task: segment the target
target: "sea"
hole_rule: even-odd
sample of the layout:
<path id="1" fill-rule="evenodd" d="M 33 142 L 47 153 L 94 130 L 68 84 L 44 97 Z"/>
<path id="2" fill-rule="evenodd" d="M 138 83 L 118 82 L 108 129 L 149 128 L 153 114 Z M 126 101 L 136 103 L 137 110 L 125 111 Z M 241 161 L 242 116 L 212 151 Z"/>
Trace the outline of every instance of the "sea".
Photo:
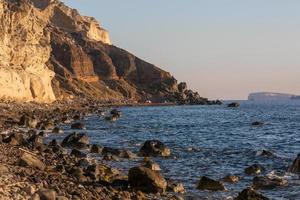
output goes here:
<path id="1" fill-rule="evenodd" d="M 300 200 L 300 182 L 299 175 L 288 173 L 287 170 L 300 151 L 300 101 L 296 100 L 287 101 L 272 101 L 266 102 L 240 101 L 240 108 L 228 108 L 226 104 L 209 106 L 195 106 L 123 107 L 117 108 L 122 111 L 122 117 L 116 122 L 109 122 L 98 116 L 94 115 L 87 117 L 85 121 L 87 129 L 85 131 L 90 138 L 90 143 L 108 147 L 129 149 L 136 154 L 146 140 L 158 139 L 167 145 L 171 150 L 171 158 L 152 158 L 161 166 L 163 176 L 183 183 L 186 190 L 185 197 L 189 199 L 232 199 L 237 196 L 239 192 L 251 185 L 254 176 L 247 176 L 244 172 L 245 168 L 254 164 L 260 164 L 266 169 L 261 175 L 282 177 L 288 181 L 288 186 L 267 190 L 258 190 L 258 192 L 271 199 L 278 200 L 288 199 L 295 200 Z M 240 181 L 235 184 L 225 184 L 227 191 L 217 192 L 200 191 L 196 189 L 197 183 L 203 175 L 216 180 L 220 179 L 229 174 L 240 176 Z M 102 161 L 110 165 L 119 168 L 126 174 L 131 167 L 140 165 L 142 159 L 132 160 L 122 159 L 116 162 Z M 65 131 L 63 135 L 49 137 L 60 140 L 73 131 L 69 126 L 64 126 Z M 263 149 L 272 152 L 274 156 L 268 157 L 260 156 Z M 264 122 L 263 126 L 251 126 L 254 121 Z"/>

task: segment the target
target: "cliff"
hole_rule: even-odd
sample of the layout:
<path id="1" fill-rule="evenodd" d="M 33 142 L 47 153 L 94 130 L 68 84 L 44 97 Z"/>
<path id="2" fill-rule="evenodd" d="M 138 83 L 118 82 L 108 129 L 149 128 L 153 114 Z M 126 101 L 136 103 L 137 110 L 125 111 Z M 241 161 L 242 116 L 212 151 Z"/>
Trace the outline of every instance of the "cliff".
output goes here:
<path id="1" fill-rule="evenodd" d="M 68 99 L 81 98 L 93 99 L 105 101 L 140 101 L 151 100 L 155 102 L 172 101 L 181 103 L 196 104 L 208 103 L 207 99 L 201 98 L 198 93 L 188 90 L 186 84 L 182 83 L 178 85 L 177 80 L 169 73 L 149 63 L 142 60 L 128 52 L 113 45 L 107 31 L 92 17 L 81 16 L 76 10 L 68 7 L 58 0 L 0 0 L 0 21 L 2 29 L 0 31 L 0 97 L 5 98 L 24 101 L 49 102 Z"/>

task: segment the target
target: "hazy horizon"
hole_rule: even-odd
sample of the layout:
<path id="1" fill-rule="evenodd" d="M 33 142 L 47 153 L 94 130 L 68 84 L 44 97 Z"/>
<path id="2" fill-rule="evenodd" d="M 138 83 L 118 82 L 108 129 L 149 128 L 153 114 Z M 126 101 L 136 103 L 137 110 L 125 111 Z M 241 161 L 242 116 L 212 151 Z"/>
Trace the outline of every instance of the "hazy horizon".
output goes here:
<path id="1" fill-rule="evenodd" d="M 172 0 L 160 1 L 156 0 L 152 1 L 140 0 L 122 1 L 112 0 L 108 1 L 92 0 L 83 1 L 79 0 L 64 0 L 66 4 L 79 10 L 82 14 L 95 17 L 110 34 L 113 44 L 133 53 L 137 56 L 170 72 L 180 81 L 185 81 L 193 89 L 198 91 L 200 95 L 212 99 L 246 99 L 251 92 L 274 92 L 296 94 L 300 94 L 300 81 L 299 77 L 300 71 L 300 61 L 298 57 L 300 50 L 300 45 L 297 40 L 300 34 L 300 2 L 295 0 L 288 1 L 276 0 L 268 0 L 264 1 L 254 0 L 250 2 L 233 0 L 218 1 L 192 0 L 188 1 Z"/>

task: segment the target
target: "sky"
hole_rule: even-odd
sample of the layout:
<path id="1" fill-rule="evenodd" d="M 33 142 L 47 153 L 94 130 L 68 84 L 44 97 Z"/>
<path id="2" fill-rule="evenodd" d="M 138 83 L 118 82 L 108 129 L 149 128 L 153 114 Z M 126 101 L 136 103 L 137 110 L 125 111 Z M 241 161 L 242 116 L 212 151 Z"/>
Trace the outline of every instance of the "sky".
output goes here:
<path id="1" fill-rule="evenodd" d="M 278 92 L 300 94 L 300 0 L 294 0 L 184 0 L 68 0 L 63 0 L 66 4 L 79 10 L 81 14 L 94 17 L 99 20 L 102 26 L 109 31 L 113 44 L 134 53 L 135 55 L 172 73 L 177 80 L 187 82 L 190 88 L 198 91 L 200 95 L 212 99 L 246 99 L 250 92 Z"/>

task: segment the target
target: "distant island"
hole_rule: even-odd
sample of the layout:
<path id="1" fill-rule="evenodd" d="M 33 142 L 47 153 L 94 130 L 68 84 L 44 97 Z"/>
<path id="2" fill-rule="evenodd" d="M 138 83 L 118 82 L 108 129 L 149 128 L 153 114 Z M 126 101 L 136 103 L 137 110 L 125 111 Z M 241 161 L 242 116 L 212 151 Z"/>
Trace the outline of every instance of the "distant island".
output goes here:
<path id="1" fill-rule="evenodd" d="M 265 92 L 260 92 L 256 93 L 250 93 L 248 97 L 248 100 L 253 101 L 273 101 L 292 100 L 300 100 L 300 96 L 292 94 L 281 93 Z"/>

